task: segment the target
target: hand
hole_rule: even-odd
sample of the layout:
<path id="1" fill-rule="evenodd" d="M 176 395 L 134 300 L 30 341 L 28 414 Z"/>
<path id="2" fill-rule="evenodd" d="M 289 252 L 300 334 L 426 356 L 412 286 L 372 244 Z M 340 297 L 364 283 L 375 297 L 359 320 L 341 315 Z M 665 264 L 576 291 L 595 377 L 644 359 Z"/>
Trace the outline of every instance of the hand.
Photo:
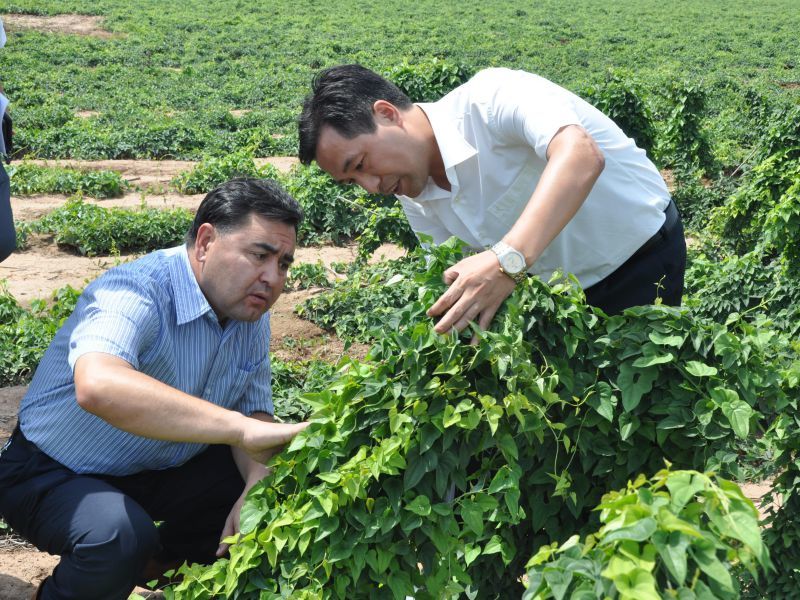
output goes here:
<path id="1" fill-rule="evenodd" d="M 486 251 L 463 259 L 445 271 L 443 280 L 451 287 L 428 309 L 427 316 L 434 317 L 443 315 L 434 329 L 437 333 L 445 333 L 454 328 L 460 332 L 472 321 L 476 320 L 480 329 L 487 329 L 500 306 L 511 293 L 515 286 L 514 280 L 500 270 L 496 255 L 490 251 Z M 477 341 L 474 337 L 472 343 Z"/>
<path id="2" fill-rule="evenodd" d="M 233 506 L 225 522 L 220 538 L 220 543 L 216 553 L 217 558 L 224 556 L 228 551 L 230 544 L 223 542 L 227 538 L 239 534 L 240 530 L 240 519 L 242 506 L 250 490 L 262 477 L 255 476 L 250 478 L 246 482 L 245 487 L 241 495 Z"/>
<path id="3" fill-rule="evenodd" d="M 246 427 L 244 429 L 240 446 L 248 456 L 259 463 L 263 464 L 273 455 L 278 452 L 300 432 L 308 426 L 308 422 L 288 424 L 269 422 L 248 418 Z"/>
<path id="4" fill-rule="evenodd" d="M 229 548 L 230 544 L 224 542 L 225 539 L 239 533 L 240 523 L 240 515 L 242 506 L 251 486 L 245 488 L 245 490 L 233 506 L 225 522 L 220 538 L 220 543 L 216 552 L 216 557 L 221 557 L 225 555 Z"/>

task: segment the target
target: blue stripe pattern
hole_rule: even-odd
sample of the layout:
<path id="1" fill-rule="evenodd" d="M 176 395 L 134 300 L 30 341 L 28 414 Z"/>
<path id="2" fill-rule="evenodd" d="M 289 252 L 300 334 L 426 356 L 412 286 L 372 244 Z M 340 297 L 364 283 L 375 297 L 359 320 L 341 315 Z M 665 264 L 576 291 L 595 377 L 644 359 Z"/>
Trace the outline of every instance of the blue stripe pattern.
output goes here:
<path id="1" fill-rule="evenodd" d="M 107 271 L 84 290 L 73 313 L 58 332 L 42 359 L 20 408 L 20 426 L 25 436 L 45 453 L 77 473 L 120 475 L 178 466 L 205 449 L 206 445 L 155 440 L 128 433 L 83 410 L 76 402 L 72 372 L 78 357 L 89 352 L 101 352 L 120 357 L 138 370 L 182 391 L 247 415 L 256 412 L 273 413 L 269 351 L 269 313 L 253 323 L 230 320 L 222 328 L 192 274 L 185 245 L 159 251 Z"/>

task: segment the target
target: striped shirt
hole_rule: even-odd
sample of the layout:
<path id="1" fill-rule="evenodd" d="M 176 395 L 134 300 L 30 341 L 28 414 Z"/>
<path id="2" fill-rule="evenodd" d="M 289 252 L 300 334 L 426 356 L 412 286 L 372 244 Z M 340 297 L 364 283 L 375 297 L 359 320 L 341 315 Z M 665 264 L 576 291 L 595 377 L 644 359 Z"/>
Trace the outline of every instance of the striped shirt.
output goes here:
<path id="1" fill-rule="evenodd" d="M 247 415 L 256 412 L 273 413 L 269 351 L 269 312 L 255 322 L 229 321 L 222 328 L 202 292 L 191 269 L 185 245 L 170 249 L 158 251 L 110 270 L 86 287 L 73 313 L 59 330 L 44 356 L 20 407 L 19 422 L 25 437 L 54 459 L 78 473 L 120 475 L 179 466 L 206 448 L 205 444 L 154 440 L 122 431 L 83 409 L 76 402 L 73 369 L 78 358 L 85 353 L 100 352 L 120 357 L 141 372 L 182 391 Z"/>

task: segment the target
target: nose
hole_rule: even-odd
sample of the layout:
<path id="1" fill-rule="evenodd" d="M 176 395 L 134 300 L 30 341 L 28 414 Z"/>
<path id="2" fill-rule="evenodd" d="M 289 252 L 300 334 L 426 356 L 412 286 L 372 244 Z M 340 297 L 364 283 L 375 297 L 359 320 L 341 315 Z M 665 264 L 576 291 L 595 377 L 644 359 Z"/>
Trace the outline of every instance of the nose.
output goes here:
<path id="1" fill-rule="evenodd" d="M 272 289 L 282 289 L 283 283 L 287 276 L 287 272 L 281 268 L 279 261 L 277 260 L 267 260 L 260 271 L 259 278 L 260 282 L 265 284 Z"/>
<path id="2" fill-rule="evenodd" d="M 368 192 L 372 194 L 380 193 L 380 177 L 365 173 L 360 173 L 354 178 L 357 184 Z"/>

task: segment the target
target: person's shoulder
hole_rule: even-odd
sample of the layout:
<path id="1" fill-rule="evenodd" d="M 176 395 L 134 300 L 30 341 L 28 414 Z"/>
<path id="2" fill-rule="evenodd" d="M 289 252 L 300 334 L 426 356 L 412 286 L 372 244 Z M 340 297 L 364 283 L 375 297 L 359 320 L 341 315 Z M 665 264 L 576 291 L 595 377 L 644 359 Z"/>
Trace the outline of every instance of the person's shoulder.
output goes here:
<path id="1" fill-rule="evenodd" d="M 111 268 L 90 285 L 94 288 L 111 288 L 128 289 L 132 291 L 149 291 L 164 290 L 169 283 L 173 262 L 180 259 L 179 253 L 180 247 L 163 250 L 159 250 Z"/>

